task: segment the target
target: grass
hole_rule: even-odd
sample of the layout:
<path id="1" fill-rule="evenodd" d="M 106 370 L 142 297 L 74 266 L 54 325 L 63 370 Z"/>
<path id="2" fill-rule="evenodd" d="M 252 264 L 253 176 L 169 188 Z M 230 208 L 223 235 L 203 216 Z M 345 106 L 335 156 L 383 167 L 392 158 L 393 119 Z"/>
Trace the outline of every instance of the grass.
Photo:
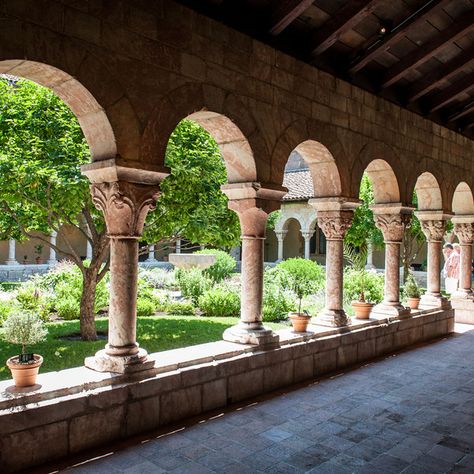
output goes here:
<path id="1" fill-rule="evenodd" d="M 223 331 L 238 322 L 238 318 L 226 317 L 167 316 L 158 316 L 154 317 L 139 317 L 137 325 L 137 339 L 141 347 L 145 348 L 149 352 L 157 352 L 221 340 Z M 44 358 L 44 362 L 41 368 L 42 373 L 75 367 L 83 365 L 84 358 L 93 354 L 104 347 L 106 341 L 100 340 L 91 342 L 62 340 L 58 338 L 79 332 L 79 321 L 64 321 L 64 322 L 47 323 L 48 333 L 47 340 L 31 348 L 36 353 L 41 354 Z M 0 363 L 19 352 L 19 347 L 2 341 L 0 345 Z M 10 379 L 10 372 L 3 362 L 0 368 L 0 380 Z M 103 318 L 97 320 L 97 331 L 107 331 L 108 320 Z M 285 323 L 265 323 L 265 325 L 274 329 L 285 327 Z"/>

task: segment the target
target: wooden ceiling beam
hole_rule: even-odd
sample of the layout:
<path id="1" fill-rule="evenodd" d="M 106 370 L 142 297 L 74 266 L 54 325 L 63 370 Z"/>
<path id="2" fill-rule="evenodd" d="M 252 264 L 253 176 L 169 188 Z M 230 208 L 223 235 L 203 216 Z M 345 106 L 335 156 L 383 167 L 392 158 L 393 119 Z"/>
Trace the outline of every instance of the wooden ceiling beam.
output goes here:
<path id="1" fill-rule="evenodd" d="M 460 19 L 456 21 L 448 28 L 440 32 L 432 39 L 387 70 L 384 78 L 381 84 L 382 89 L 389 87 L 398 81 L 412 70 L 430 59 L 434 56 L 448 44 L 454 42 L 462 37 L 474 28 L 474 11 L 471 10 Z"/>
<path id="2" fill-rule="evenodd" d="M 444 64 L 428 75 L 425 79 L 415 83 L 410 89 L 407 95 L 407 101 L 410 103 L 417 100 L 429 92 L 441 83 L 461 71 L 472 63 L 474 62 L 474 50 L 468 50 L 461 53 L 450 61 Z"/>
<path id="3" fill-rule="evenodd" d="M 325 23 L 317 30 L 311 40 L 310 55 L 314 57 L 319 55 L 332 46 L 339 38 L 342 34 L 356 26 L 363 18 L 374 10 L 381 0 L 353 0 L 348 2 L 343 6 Z"/>
<path id="4" fill-rule="evenodd" d="M 293 22 L 300 15 L 313 4 L 314 0 L 279 0 L 274 2 L 275 7 L 272 12 L 271 17 L 271 25 L 269 29 L 269 33 L 275 36 L 279 34 Z"/>
<path id="5" fill-rule="evenodd" d="M 436 95 L 430 102 L 429 108 L 429 112 L 432 113 L 438 110 L 472 89 L 474 88 L 474 72 L 463 77 L 459 80 L 454 83 L 447 88 Z"/>
<path id="6" fill-rule="evenodd" d="M 474 100 L 466 104 L 449 116 L 448 120 L 449 122 L 458 120 L 459 119 L 473 112 L 474 112 Z"/>
<path id="7" fill-rule="evenodd" d="M 371 61 L 379 55 L 387 50 L 405 36 L 406 32 L 417 22 L 424 18 L 436 8 L 441 8 L 451 0 L 430 0 L 402 21 L 390 31 L 370 46 L 359 56 L 352 62 L 349 71 L 352 75 L 364 67 Z"/>

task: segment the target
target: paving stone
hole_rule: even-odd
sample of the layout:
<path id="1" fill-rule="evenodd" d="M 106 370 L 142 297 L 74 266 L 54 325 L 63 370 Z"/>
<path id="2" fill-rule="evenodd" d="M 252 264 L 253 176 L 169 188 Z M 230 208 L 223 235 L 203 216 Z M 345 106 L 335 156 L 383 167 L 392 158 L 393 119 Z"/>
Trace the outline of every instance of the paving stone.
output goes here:
<path id="1" fill-rule="evenodd" d="M 449 462 L 454 463 L 460 460 L 465 454 L 460 451 L 437 444 L 427 454 L 433 457 Z"/>

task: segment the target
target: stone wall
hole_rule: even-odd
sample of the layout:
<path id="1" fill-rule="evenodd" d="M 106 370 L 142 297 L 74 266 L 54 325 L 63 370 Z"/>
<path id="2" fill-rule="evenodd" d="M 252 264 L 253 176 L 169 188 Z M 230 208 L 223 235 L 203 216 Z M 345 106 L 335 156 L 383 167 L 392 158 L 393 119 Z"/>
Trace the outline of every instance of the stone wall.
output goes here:
<path id="1" fill-rule="evenodd" d="M 286 331 L 280 332 L 282 347 L 265 352 L 254 352 L 251 346 L 220 342 L 154 354 L 156 361 L 155 370 L 136 376 L 140 378 L 134 381 L 123 376 L 111 376 L 80 368 L 40 376 L 39 382 L 44 387 L 21 396 L 10 389 L 11 382 L 0 382 L 0 471 L 4 473 L 25 468 L 154 429 L 239 402 L 292 384 L 310 380 L 421 342 L 446 335 L 454 331 L 453 310 L 417 312 L 405 319 L 387 319 L 356 324 L 350 329 L 327 329 L 322 332 L 299 335 Z"/>

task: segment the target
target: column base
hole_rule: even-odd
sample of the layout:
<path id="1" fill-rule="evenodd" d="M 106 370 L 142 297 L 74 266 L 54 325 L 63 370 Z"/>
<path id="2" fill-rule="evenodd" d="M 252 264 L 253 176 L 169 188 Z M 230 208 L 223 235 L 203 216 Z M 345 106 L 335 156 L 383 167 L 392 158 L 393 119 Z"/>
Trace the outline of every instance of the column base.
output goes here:
<path id="1" fill-rule="evenodd" d="M 139 349 L 138 353 L 131 355 L 109 355 L 104 348 L 103 350 L 98 351 L 94 356 L 85 358 L 85 366 L 93 370 L 100 372 L 111 372 L 121 374 L 131 373 L 151 369 L 154 367 L 155 361 L 147 359 L 147 351 L 143 349 Z"/>
<path id="2" fill-rule="evenodd" d="M 56 265 L 58 262 L 58 260 L 48 260 L 47 263 L 49 265 Z"/>
<path id="3" fill-rule="evenodd" d="M 269 349 L 274 348 L 279 346 L 279 336 L 277 335 L 270 329 L 265 328 L 262 324 L 250 324 L 240 323 L 225 330 L 223 334 L 223 340 L 235 343 L 257 345 L 262 348 Z"/>
<path id="4" fill-rule="evenodd" d="M 13 266 L 20 265 L 20 263 L 18 261 L 14 260 L 8 260 L 4 263 L 7 265 L 11 265 Z"/>
<path id="5" fill-rule="evenodd" d="M 445 309 L 451 309 L 451 303 L 447 298 L 440 295 L 427 294 L 422 295 L 420 300 L 419 309 L 434 309 L 438 308 Z"/>
<path id="6" fill-rule="evenodd" d="M 474 298 L 474 294 L 472 291 L 464 290 L 457 290 L 456 292 L 452 293 L 451 298 L 453 300 L 473 300 Z"/>
<path id="7" fill-rule="evenodd" d="M 349 325 L 351 321 L 350 317 L 346 314 L 344 310 L 336 310 L 324 309 L 321 313 L 311 319 L 311 324 L 323 326 L 334 327 L 343 327 Z"/>
<path id="8" fill-rule="evenodd" d="M 410 317 L 410 308 L 405 307 L 398 303 L 392 304 L 383 302 L 378 304 L 373 308 L 371 313 L 371 317 L 382 319 L 389 317 Z"/>

